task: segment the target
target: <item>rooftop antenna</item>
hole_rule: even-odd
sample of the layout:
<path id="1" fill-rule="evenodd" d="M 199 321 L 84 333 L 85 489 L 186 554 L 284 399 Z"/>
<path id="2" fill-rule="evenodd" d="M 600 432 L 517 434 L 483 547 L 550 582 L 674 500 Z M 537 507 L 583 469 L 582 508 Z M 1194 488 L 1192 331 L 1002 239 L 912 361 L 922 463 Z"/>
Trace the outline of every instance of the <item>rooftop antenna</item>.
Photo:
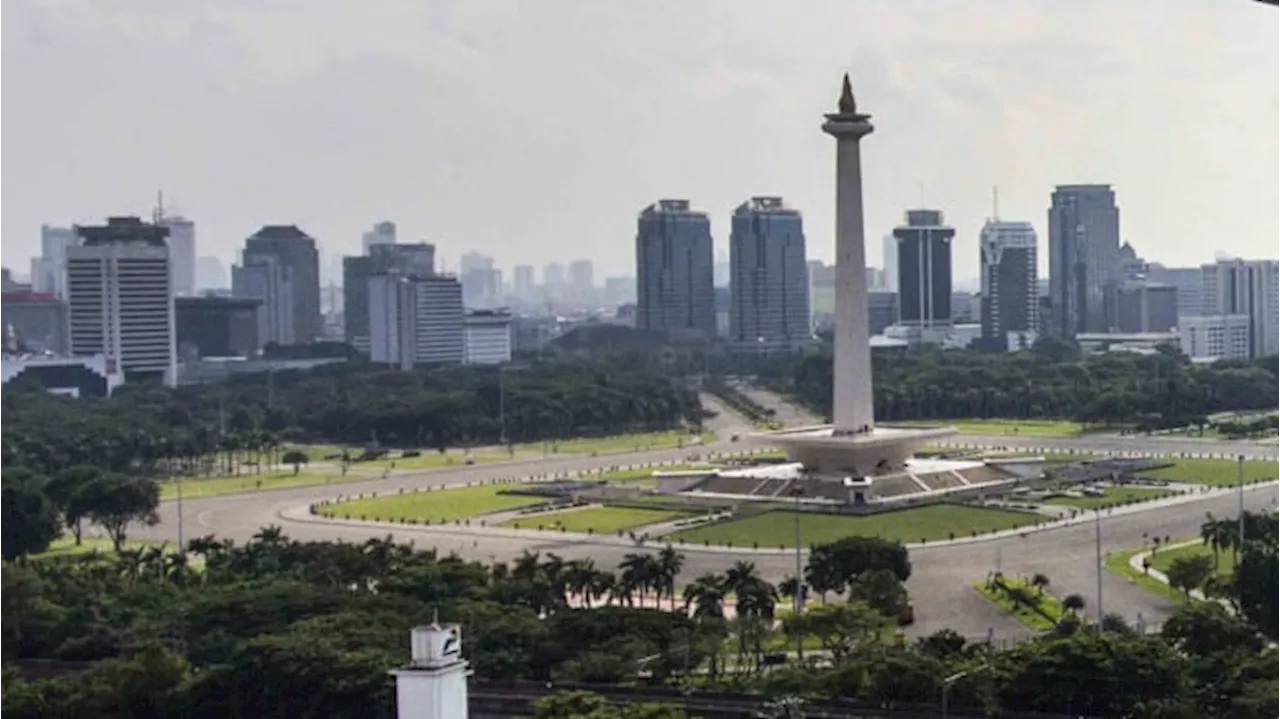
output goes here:
<path id="1" fill-rule="evenodd" d="M 999 220 L 998 203 L 998 187 L 993 184 L 992 193 L 993 211 L 992 220 Z"/>
<path id="2" fill-rule="evenodd" d="M 157 192 L 156 206 L 153 212 L 153 224 L 161 224 L 164 219 L 163 190 L 159 189 Z"/>

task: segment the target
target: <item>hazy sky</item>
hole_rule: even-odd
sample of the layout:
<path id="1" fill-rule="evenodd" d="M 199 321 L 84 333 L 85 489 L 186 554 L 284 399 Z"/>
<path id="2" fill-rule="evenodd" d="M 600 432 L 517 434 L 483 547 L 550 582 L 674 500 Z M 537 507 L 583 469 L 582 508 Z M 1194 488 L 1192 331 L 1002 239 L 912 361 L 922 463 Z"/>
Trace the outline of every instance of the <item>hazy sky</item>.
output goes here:
<path id="1" fill-rule="evenodd" d="M 394 219 L 405 239 L 434 241 L 452 268 L 469 247 L 494 255 L 502 266 L 591 257 L 599 275 L 633 273 L 635 212 L 658 197 L 686 197 L 711 214 L 718 247 L 725 248 L 731 207 L 752 194 L 781 194 L 805 214 L 810 256 L 832 256 L 833 141 L 819 132 L 821 113 L 834 109 L 841 72 L 850 70 L 861 109 L 872 114 L 878 131 L 863 143 L 870 262 L 880 262 L 880 239 L 911 205 L 938 206 L 958 229 L 957 276 L 977 275 L 977 230 L 991 211 L 991 188 L 998 185 L 1002 218 L 1031 220 L 1041 234 L 1043 264 L 1046 205 L 1053 183 L 1113 182 L 1120 197 L 1122 232 L 1146 257 L 1177 265 L 1210 261 L 1215 250 L 1250 256 L 1278 255 L 1278 10 L 1250 0 L 898 0 L 767 2 L 760 0 L 203 0 L 3 0 L 3 251 L 5 263 L 25 274 L 42 223 L 90 222 L 111 214 L 147 214 L 157 188 L 197 224 L 199 251 L 230 261 L 245 236 L 264 223 L 297 223 L 319 240 L 325 253 L 356 253 L 361 232 L 379 219 Z"/>

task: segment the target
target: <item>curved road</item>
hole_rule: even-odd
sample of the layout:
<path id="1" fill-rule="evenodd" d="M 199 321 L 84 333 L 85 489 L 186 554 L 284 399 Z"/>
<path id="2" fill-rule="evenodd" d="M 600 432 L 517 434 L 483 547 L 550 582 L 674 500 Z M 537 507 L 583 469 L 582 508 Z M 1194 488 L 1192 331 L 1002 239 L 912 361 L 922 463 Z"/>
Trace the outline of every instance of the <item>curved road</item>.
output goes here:
<path id="1" fill-rule="evenodd" d="M 572 472 L 621 464 L 684 460 L 693 450 L 685 448 L 600 457 L 561 457 L 398 474 L 390 478 L 185 501 L 182 514 L 186 539 L 209 534 L 245 541 L 265 525 L 281 525 L 288 536 L 301 540 L 359 541 L 387 535 L 482 561 L 509 561 L 524 551 L 555 552 L 567 558 L 590 558 L 603 568 L 617 563 L 625 553 L 646 550 L 580 535 L 497 536 L 467 527 L 380 526 L 333 522 L 297 516 L 299 508 L 321 500 L 363 492 L 393 493 L 402 488 L 464 484 L 470 481 Z M 1096 590 L 1094 524 L 1086 523 L 975 542 L 912 548 L 913 577 L 908 583 L 917 610 L 912 635 L 949 627 L 973 637 L 991 632 L 997 637 L 1012 639 L 1027 635 L 1024 627 L 979 597 L 971 586 L 998 565 L 1008 574 L 1047 573 L 1055 595 L 1078 593 L 1085 597 L 1092 612 Z M 1109 551 L 1139 546 L 1147 535 L 1178 537 L 1196 534 L 1207 511 L 1219 516 L 1235 514 L 1238 497 L 1220 494 L 1194 502 L 1169 505 L 1103 519 L 1103 549 Z M 967 443 L 1100 450 L 1151 451 L 1182 453 L 1224 452 L 1226 443 L 1194 440 L 1158 440 L 1112 437 L 1075 440 L 1022 437 L 965 438 Z M 714 548 L 682 547 L 686 560 L 684 580 L 709 571 L 721 571 L 740 559 L 753 560 L 767 578 L 777 580 L 794 572 L 794 554 L 728 552 Z M 1140 614 L 1149 621 L 1160 621 L 1171 608 L 1167 602 L 1107 572 L 1103 576 L 1104 608 L 1133 620 Z M 177 538 L 177 506 L 169 501 L 161 507 L 158 526 L 134 530 L 137 537 L 173 541 Z M 1246 490 L 1246 507 L 1256 509 L 1273 506 L 1277 489 L 1269 485 Z M 713 421 L 720 436 L 749 430 L 727 411 Z M 1276 459 L 1277 447 L 1250 445 L 1252 455 Z M 720 441 L 704 448 L 713 451 L 737 450 L 741 446 Z"/>

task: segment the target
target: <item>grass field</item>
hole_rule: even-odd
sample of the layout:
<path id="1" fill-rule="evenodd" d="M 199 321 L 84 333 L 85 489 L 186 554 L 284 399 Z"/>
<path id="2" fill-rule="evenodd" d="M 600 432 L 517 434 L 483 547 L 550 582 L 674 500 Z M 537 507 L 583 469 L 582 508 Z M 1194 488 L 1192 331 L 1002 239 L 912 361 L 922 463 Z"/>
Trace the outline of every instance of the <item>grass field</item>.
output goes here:
<path id="1" fill-rule="evenodd" d="M 617 507 L 589 507 L 559 512 L 522 517 L 502 523 L 503 527 L 528 529 L 541 528 L 557 531 L 561 529 L 568 532 L 610 534 L 692 516 L 689 512 Z"/>
<path id="2" fill-rule="evenodd" d="M 963 434 L 994 436 L 1005 435 L 1052 437 L 1070 437 L 1078 435 L 1083 429 L 1081 423 L 1069 421 L 1046 420 L 988 419 L 938 419 L 925 421 L 887 422 L 885 424 L 900 424 L 906 426 L 935 426 L 939 425 L 954 426 Z"/>
<path id="3" fill-rule="evenodd" d="M 1045 632 L 1054 629 L 1057 623 L 1066 612 L 1057 598 L 1046 592 L 1042 594 L 1036 589 L 1024 581 L 1005 580 L 1009 587 L 1026 587 L 1032 595 L 1038 595 L 1040 608 L 1047 617 L 1022 604 L 1014 602 L 1001 590 L 995 587 L 989 587 L 985 581 L 974 584 L 976 591 L 985 598 L 998 606 L 1026 626 L 1036 631 Z"/>
<path id="4" fill-rule="evenodd" d="M 1106 556 L 1104 563 L 1107 570 L 1126 579 L 1147 591 L 1162 597 L 1175 604 L 1182 604 L 1190 600 L 1179 591 L 1173 589 L 1168 585 L 1144 574 L 1141 570 L 1133 569 L 1129 563 L 1131 558 L 1135 555 L 1149 550 L 1150 546 L 1110 553 Z"/>
<path id="5" fill-rule="evenodd" d="M 565 439 L 525 445 L 517 445 L 517 450 L 523 449 L 527 451 L 552 454 L 579 454 L 627 452 L 639 450 L 672 448 L 680 446 L 688 447 L 712 442 L 715 438 L 714 433 L 704 433 L 700 436 L 692 436 L 689 432 L 680 430 L 634 434 L 609 437 Z"/>
<path id="6" fill-rule="evenodd" d="M 426 492 L 410 492 L 356 500 L 320 507 L 319 511 L 322 515 L 332 517 L 389 521 L 413 520 L 419 522 L 439 523 L 467 519 L 486 513 L 517 509 L 545 502 L 543 497 L 498 494 L 502 490 L 512 489 L 519 485 L 484 485 Z"/>
<path id="7" fill-rule="evenodd" d="M 1125 487 L 1109 487 L 1104 489 L 1104 494 L 1100 496 L 1066 497 L 1056 497 L 1045 500 L 1045 504 L 1091 510 L 1096 509 L 1104 509 L 1117 506 L 1134 501 L 1147 501 L 1171 496 L 1178 493 L 1173 491 L 1149 488 Z"/>
<path id="8" fill-rule="evenodd" d="M 1214 486 L 1234 486 L 1237 481 L 1237 461 L 1229 459 L 1184 459 L 1176 461 L 1171 467 L 1141 472 L 1141 476 L 1175 482 L 1199 483 Z M 1276 463 L 1260 461 L 1246 461 L 1243 466 L 1245 484 L 1276 479 L 1280 472 Z"/>
<path id="9" fill-rule="evenodd" d="M 1176 559 L 1200 556 L 1206 556 L 1212 558 L 1213 552 L 1209 545 L 1197 544 L 1160 550 L 1151 556 L 1151 568 L 1167 573 L 1168 569 Z M 1224 576 L 1231 576 L 1234 568 L 1234 554 L 1232 550 L 1219 552 L 1218 559 L 1218 574 Z"/>
<path id="10" fill-rule="evenodd" d="M 332 483 L 367 480 L 374 476 L 353 471 L 345 477 L 338 473 L 301 472 L 295 476 L 292 470 L 225 477 L 185 478 L 180 481 L 183 499 L 219 496 Z M 162 502 L 174 499 L 178 496 L 178 480 L 165 480 L 160 482 Z"/>
<path id="11" fill-rule="evenodd" d="M 906 543 L 947 539 L 953 534 L 956 538 L 969 536 L 974 532 L 980 533 L 1031 525 L 1042 517 L 1029 513 L 945 504 L 883 513 L 861 517 L 801 512 L 801 542 L 806 545 L 833 541 L 848 536 L 877 536 Z M 747 518 L 700 526 L 670 535 L 670 539 L 694 543 L 729 544 L 734 546 L 795 547 L 795 512 L 778 510 Z"/>
<path id="12" fill-rule="evenodd" d="M 76 545 L 73 536 L 64 535 L 53 542 L 45 552 L 30 555 L 30 559 L 39 560 L 67 558 L 85 554 L 100 553 L 105 554 L 114 553 L 114 546 L 109 538 L 83 536 L 81 545 Z M 147 546 L 152 543 L 136 540 L 126 539 L 125 544 L 126 549 L 135 549 Z"/>

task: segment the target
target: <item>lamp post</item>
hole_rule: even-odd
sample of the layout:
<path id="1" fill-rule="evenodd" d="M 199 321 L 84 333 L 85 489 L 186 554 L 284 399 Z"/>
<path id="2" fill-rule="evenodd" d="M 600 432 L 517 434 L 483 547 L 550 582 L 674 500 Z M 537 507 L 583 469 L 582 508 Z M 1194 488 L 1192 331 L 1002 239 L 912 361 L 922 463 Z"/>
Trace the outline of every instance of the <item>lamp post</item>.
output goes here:
<path id="1" fill-rule="evenodd" d="M 1245 542 L 1245 512 L 1244 489 L 1244 470 L 1245 454 L 1240 454 L 1237 458 L 1237 478 L 1238 500 L 1238 543 L 1235 555 L 1235 563 L 1238 568 Z"/>
<path id="2" fill-rule="evenodd" d="M 1097 619 L 1099 632 L 1102 632 L 1103 606 L 1103 573 L 1104 569 L 1101 536 L 1101 517 L 1102 509 L 1095 509 L 1095 534 L 1096 588 L 1097 593 L 1096 604 Z"/>

